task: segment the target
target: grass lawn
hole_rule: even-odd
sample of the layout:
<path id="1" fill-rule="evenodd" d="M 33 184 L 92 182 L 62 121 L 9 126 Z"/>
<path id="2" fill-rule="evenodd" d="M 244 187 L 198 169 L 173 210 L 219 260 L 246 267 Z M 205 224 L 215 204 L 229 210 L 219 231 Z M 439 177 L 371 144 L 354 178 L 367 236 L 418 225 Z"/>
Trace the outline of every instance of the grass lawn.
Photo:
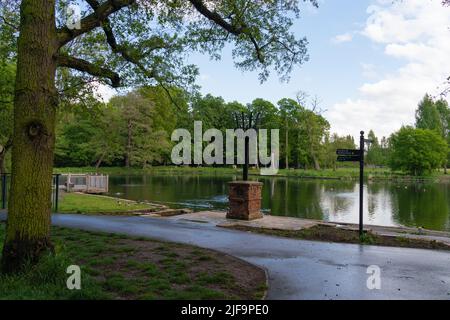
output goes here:
<path id="1" fill-rule="evenodd" d="M 20 275 L 10 276 L 0 275 L 0 299 L 261 299 L 266 289 L 266 280 L 264 271 L 238 259 L 213 251 L 192 246 L 155 241 L 112 234 L 88 232 L 79 230 L 52 227 L 52 240 L 55 246 L 55 255 L 45 256 L 40 263 Z M 69 290 L 66 286 L 68 275 L 65 269 L 70 265 L 79 265 L 81 269 L 81 290 Z M 5 224 L 0 222 L 0 238 L 4 240 Z"/>
<path id="2" fill-rule="evenodd" d="M 157 207 L 143 203 L 139 203 L 132 201 L 102 196 L 93 195 L 78 193 L 62 193 L 58 211 L 64 213 L 82 213 L 86 214 L 95 213 L 123 213 L 136 210 L 147 210 L 152 211 L 157 209 Z"/>
<path id="3" fill-rule="evenodd" d="M 428 240 L 414 239 L 400 236 L 392 237 L 384 236 L 372 233 L 373 232 L 367 232 L 362 239 L 359 236 L 359 232 L 355 230 L 344 229 L 331 226 L 322 225 L 318 225 L 307 229 L 297 230 L 280 230 L 241 226 L 230 226 L 225 228 L 248 232 L 251 232 L 288 238 L 318 241 L 361 244 L 368 245 L 372 245 L 396 247 L 418 248 L 427 249 L 450 250 L 450 246 L 444 244 L 433 240 Z"/>

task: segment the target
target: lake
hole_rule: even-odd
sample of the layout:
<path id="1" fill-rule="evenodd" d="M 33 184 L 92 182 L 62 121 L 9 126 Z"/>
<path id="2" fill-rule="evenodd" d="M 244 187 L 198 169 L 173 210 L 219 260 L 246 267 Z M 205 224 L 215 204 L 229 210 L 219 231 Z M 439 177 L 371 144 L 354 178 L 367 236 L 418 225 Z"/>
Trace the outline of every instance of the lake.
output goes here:
<path id="1" fill-rule="evenodd" d="M 308 179 L 273 177 L 253 177 L 252 179 L 264 182 L 262 207 L 265 214 L 324 220 L 325 221 L 358 223 L 359 183 L 354 181 Z M 364 185 L 364 223 L 377 225 L 423 227 L 429 229 L 450 231 L 450 184 L 446 183 L 435 184 L 431 183 L 404 183 L 384 181 L 380 182 L 369 182 Z M 143 200 L 166 204 L 172 207 L 184 207 L 196 210 L 227 210 L 227 182 L 234 180 L 238 180 L 241 176 L 227 175 L 175 175 L 153 174 L 152 175 L 110 176 L 110 194 L 117 197 L 135 200 Z"/>

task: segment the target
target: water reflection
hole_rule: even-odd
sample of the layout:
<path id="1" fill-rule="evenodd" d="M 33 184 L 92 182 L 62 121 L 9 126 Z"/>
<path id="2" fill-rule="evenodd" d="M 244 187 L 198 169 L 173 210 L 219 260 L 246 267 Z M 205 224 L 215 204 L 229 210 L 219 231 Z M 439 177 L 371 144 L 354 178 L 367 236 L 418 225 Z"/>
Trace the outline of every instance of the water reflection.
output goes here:
<path id="1" fill-rule="evenodd" d="M 264 212 L 269 214 L 341 222 L 358 222 L 359 202 L 358 194 L 359 184 L 354 181 L 322 180 L 305 180 L 294 178 L 279 178 L 264 177 L 256 179 L 264 183 L 262 204 Z M 448 196 L 450 184 L 403 184 L 387 182 L 368 182 L 364 187 L 364 221 L 369 224 L 388 225 L 422 226 L 426 228 L 438 230 L 450 230 L 449 213 L 450 202 Z M 110 177 L 110 192 L 124 198 L 136 200 L 145 200 L 166 203 L 174 206 L 187 207 L 197 210 L 214 209 L 227 210 L 227 183 L 232 180 L 237 180 L 239 176 L 203 175 L 147 175 L 145 176 L 116 176 Z"/>

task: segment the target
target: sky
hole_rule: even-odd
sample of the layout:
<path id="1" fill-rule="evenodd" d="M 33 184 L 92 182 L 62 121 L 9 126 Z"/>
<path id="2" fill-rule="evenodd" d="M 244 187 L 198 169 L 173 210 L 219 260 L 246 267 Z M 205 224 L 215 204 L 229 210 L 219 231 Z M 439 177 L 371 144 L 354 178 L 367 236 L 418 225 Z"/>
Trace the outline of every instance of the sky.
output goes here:
<path id="1" fill-rule="evenodd" d="M 343 135 L 359 136 L 359 131 L 373 129 L 378 137 L 388 136 L 404 125 L 414 125 L 414 114 L 418 103 L 426 93 L 437 96 L 445 89 L 444 82 L 450 75 L 450 8 L 443 8 L 440 0 L 320 0 L 319 8 L 315 9 L 309 4 L 302 5 L 303 10 L 301 16 L 292 29 L 296 36 L 308 38 L 310 60 L 303 65 L 295 68 L 288 83 L 281 82 L 275 73 L 263 85 L 259 82 L 257 72 L 242 72 L 234 68 L 230 48 L 224 48 L 221 61 L 213 61 L 200 53 L 192 55 L 189 62 L 198 65 L 200 72 L 198 80 L 202 93 L 221 96 L 227 101 L 251 102 L 254 98 L 263 98 L 275 103 L 283 97 L 295 98 L 297 91 L 304 91 L 320 99 L 320 107 L 331 126 L 331 131 Z"/>

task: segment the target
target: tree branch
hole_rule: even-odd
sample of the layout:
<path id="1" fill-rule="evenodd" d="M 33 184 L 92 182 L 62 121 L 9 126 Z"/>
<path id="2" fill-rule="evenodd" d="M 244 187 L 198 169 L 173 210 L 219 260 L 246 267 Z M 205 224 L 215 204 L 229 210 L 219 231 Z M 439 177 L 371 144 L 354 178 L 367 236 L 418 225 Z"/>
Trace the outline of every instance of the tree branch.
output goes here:
<path id="1" fill-rule="evenodd" d="M 19 27 L 16 25 L 15 25 L 7 20 L 4 16 L 0 16 L 0 17 L 4 22 L 7 25 L 13 29 L 17 31 L 19 31 Z"/>
<path id="2" fill-rule="evenodd" d="M 244 23 L 239 27 L 233 25 L 228 22 L 224 19 L 219 14 L 208 9 L 203 0 L 189 0 L 198 12 L 211 21 L 215 23 L 221 27 L 226 31 L 236 36 L 244 34 L 249 38 L 253 45 L 255 49 L 258 60 L 262 63 L 264 62 L 264 57 L 262 51 L 255 38 L 248 30 L 248 28 Z"/>
<path id="3" fill-rule="evenodd" d="M 120 78 L 117 73 L 106 68 L 100 67 L 93 64 L 87 61 L 77 58 L 72 57 L 65 55 L 58 55 L 57 60 L 58 66 L 63 67 L 71 68 L 83 72 L 85 72 L 93 76 L 110 79 L 111 83 L 111 86 L 115 88 L 120 86 Z"/>
<path id="4" fill-rule="evenodd" d="M 63 46 L 77 37 L 94 29 L 101 26 L 102 22 L 106 19 L 112 14 L 118 11 L 123 8 L 134 4 L 137 0 L 109 0 L 102 4 L 97 6 L 94 12 L 85 17 L 81 21 L 81 29 L 70 29 L 66 26 L 58 30 L 58 40 L 61 47 Z"/>
<path id="5" fill-rule="evenodd" d="M 204 3 L 203 0 L 189 0 L 196 10 L 204 16 L 213 22 L 217 24 L 227 31 L 237 36 L 242 34 L 244 29 L 244 25 L 243 27 L 236 28 L 238 27 L 232 25 L 223 19 L 218 13 L 210 11 Z"/>
<path id="6" fill-rule="evenodd" d="M 107 41 L 113 52 L 121 55 L 124 60 L 137 66 L 147 77 L 152 78 L 156 78 L 155 73 L 151 70 L 147 70 L 144 65 L 140 62 L 138 58 L 134 57 L 125 47 L 118 44 L 114 35 L 109 19 L 107 17 L 102 20 L 102 27 L 106 36 Z M 95 12 L 99 12 L 101 6 L 97 0 L 86 0 Z"/>

